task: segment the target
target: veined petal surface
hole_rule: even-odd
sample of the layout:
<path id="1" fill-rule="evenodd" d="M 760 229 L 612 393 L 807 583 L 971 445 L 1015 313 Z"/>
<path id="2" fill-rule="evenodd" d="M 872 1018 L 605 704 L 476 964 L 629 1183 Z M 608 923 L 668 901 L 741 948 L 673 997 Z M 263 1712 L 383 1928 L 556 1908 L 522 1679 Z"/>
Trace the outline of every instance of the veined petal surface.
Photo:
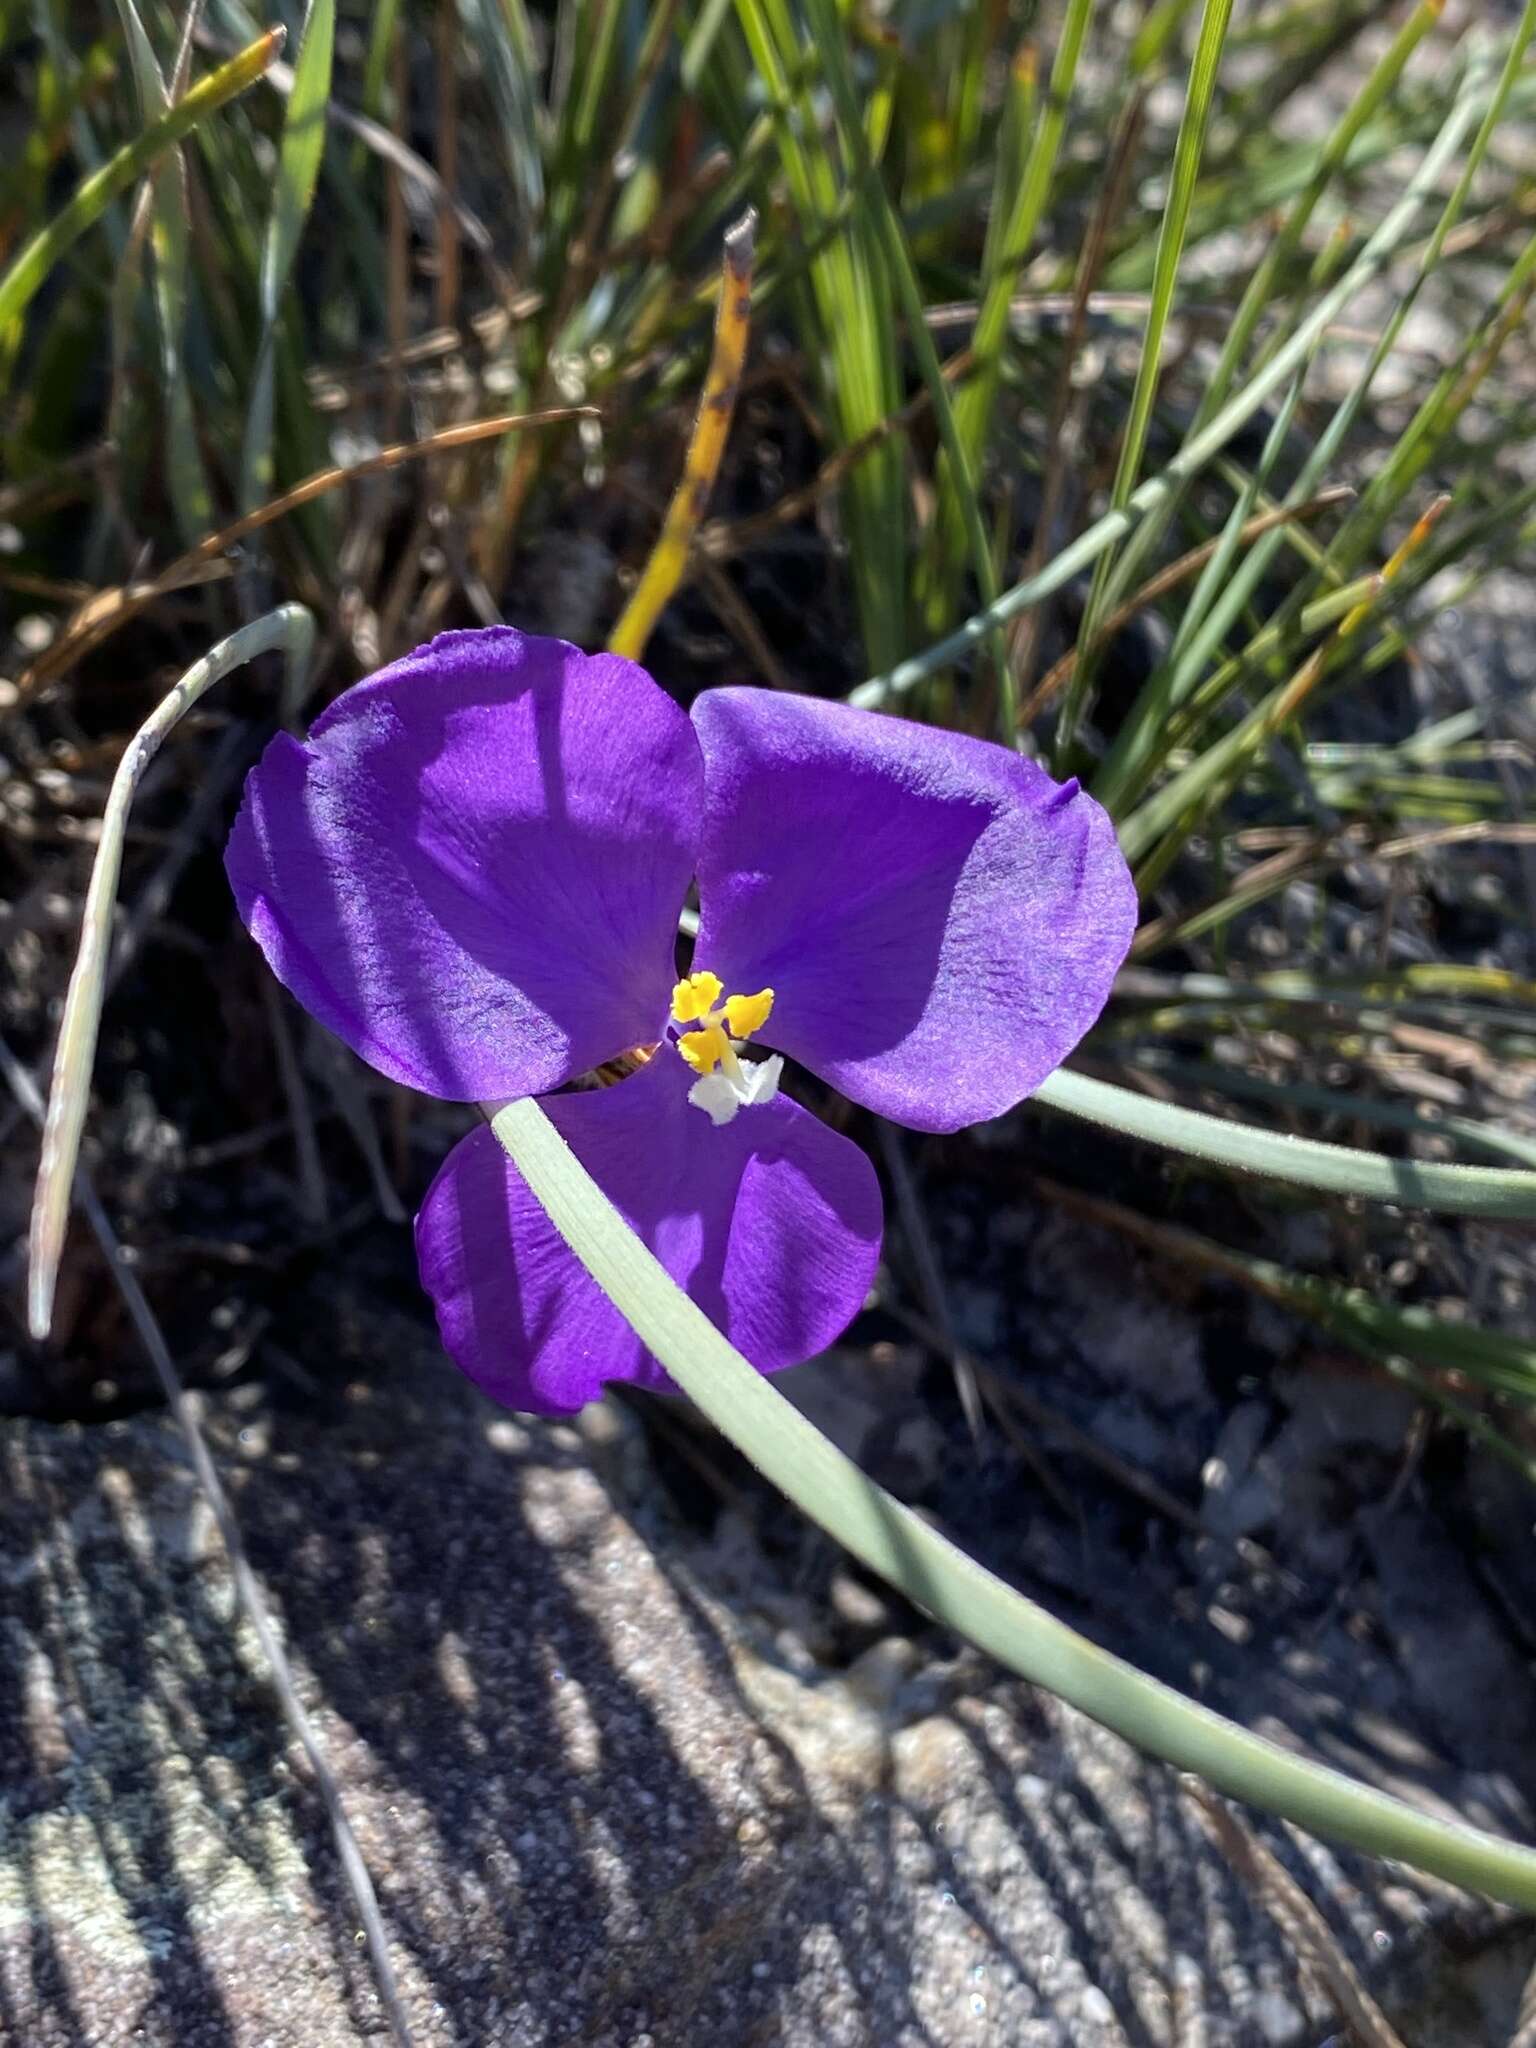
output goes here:
<path id="1" fill-rule="evenodd" d="M 634 663 L 503 628 L 446 634 L 347 691 L 315 721 L 306 744 L 279 734 L 250 775 L 225 860 L 241 914 L 275 972 L 301 1003 L 372 1065 L 393 1079 L 449 1100 L 507 1098 L 546 1091 L 662 1031 L 674 977 L 675 922 L 692 873 L 702 790 L 700 753 L 686 714 Z"/>
<path id="2" fill-rule="evenodd" d="M 873 1278 L 881 1233 L 881 1200 L 875 1174 L 863 1151 L 783 1095 L 746 1109 L 721 1128 L 686 1101 L 692 1074 L 673 1052 L 664 1049 L 639 1072 L 614 1086 L 553 1097 L 542 1105 L 578 1157 L 667 1270 L 755 1366 L 766 1372 L 799 1362 L 834 1341 L 861 1306 Z M 567 1247 L 487 1126 L 456 1145 L 429 1190 L 415 1228 L 422 1281 L 434 1299 L 445 1349 L 490 1396 L 510 1407 L 549 1414 L 571 1414 L 617 1379 L 668 1391 L 672 1383 Z"/>
<path id="3" fill-rule="evenodd" d="M 839 704 L 751 688 L 709 690 L 692 708 L 706 766 L 706 818 L 698 868 L 702 920 L 694 960 L 733 989 L 774 988 L 774 1014 L 761 1036 L 867 1107 L 918 1130 L 948 1131 L 1001 1114 L 1026 1096 L 1057 1066 L 1098 1016 L 1135 929 L 1135 892 L 1109 817 L 1074 781 L 1058 785 L 1039 766 L 996 744 Z"/>

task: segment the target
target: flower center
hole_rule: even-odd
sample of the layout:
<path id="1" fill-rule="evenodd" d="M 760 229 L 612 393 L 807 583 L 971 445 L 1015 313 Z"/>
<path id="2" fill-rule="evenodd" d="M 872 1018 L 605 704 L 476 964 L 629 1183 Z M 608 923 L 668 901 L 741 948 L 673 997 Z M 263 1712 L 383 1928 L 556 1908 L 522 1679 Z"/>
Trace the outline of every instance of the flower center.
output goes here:
<path id="1" fill-rule="evenodd" d="M 699 1077 L 689 1090 L 689 1101 L 706 1112 L 716 1126 L 730 1122 L 741 1108 L 773 1100 L 784 1062 L 777 1055 L 759 1064 L 744 1064 L 739 1057 L 746 1041 L 766 1024 L 773 1008 L 774 991 L 766 988 L 752 995 L 725 996 L 719 976 L 701 970 L 676 983 L 670 1013 L 675 1024 L 694 1026 L 676 1038 L 677 1051 Z"/>

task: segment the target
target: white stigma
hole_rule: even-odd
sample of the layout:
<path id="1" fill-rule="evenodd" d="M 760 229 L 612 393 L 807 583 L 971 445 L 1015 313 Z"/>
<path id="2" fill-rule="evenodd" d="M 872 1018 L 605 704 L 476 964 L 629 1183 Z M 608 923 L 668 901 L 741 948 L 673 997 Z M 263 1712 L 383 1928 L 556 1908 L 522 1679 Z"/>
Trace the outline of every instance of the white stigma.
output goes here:
<path id="1" fill-rule="evenodd" d="M 759 1063 L 746 1063 L 734 1058 L 730 1063 L 731 1071 L 723 1064 L 694 1082 L 688 1093 L 689 1103 L 707 1112 L 714 1126 L 721 1127 L 731 1122 L 741 1108 L 757 1106 L 772 1101 L 776 1096 L 783 1065 L 783 1057 L 775 1055 Z"/>

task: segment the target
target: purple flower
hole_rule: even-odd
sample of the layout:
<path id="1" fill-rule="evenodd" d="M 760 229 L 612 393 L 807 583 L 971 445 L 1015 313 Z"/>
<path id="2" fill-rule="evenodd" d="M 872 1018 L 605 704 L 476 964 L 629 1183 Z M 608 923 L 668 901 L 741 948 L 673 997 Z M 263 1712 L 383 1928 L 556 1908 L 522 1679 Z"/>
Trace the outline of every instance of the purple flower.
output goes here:
<path id="1" fill-rule="evenodd" d="M 1058 1064 L 1099 1014 L 1134 927 L 1134 892 L 1108 818 L 1086 794 L 1000 746 L 831 703 L 739 687 L 706 692 L 688 716 L 634 663 L 501 628 L 447 634 L 346 692 L 315 721 L 306 744 L 279 734 L 249 778 L 226 858 L 240 913 L 277 975 L 310 1012 L 383 1074 L 435 1097 L 490 1104 L 537 1094 L 571 1147 L 670 1273 L 763 1372 L 803 1360 L 839 1335 L 868 1292 L 882 1232 L 879 1187 L 865 1154 L 778 1089 L 784 1056 L 798 1061 L 858 1104 L 922 1131 L 951 1131 L 1010 1109 Z M 487 1126 L 458 1143 L 434 1181 L 415 1225 L 419 1262 L 450 1355 L 491 1395 L 513 1407 L 569 1414 L 615 1379 L 671 1384 L 551 1227 Z M 695 878 L 702 911 L 692 973 L 676 978 L 677 915 Z M 555 1092 L 604 1068 L 617 1083 Z"/>

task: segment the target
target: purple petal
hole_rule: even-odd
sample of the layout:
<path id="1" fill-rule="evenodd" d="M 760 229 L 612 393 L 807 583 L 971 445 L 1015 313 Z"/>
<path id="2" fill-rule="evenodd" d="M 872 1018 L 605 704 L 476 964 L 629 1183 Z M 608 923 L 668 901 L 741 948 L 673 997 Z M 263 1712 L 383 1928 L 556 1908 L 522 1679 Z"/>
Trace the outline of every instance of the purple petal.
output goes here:
<path id="1" fill-rule="evenodd" d="M 859 1308 L 873 1279 L 881 1232 L 881 1200 L 872 1166 L 859 1148 L 782 1095 L 718 1128 L 685 1098 L 693 1075 L 666 1049 L 638 1073 L 615 1086 L 556 1097 L 542 1105 L 577 1155 L 667 1269 L 752 1363 L 765 1373 L 801 1361 L 835 1340 Z M 492 1397 L 515 1409 L 571 1414 L 617 1379 L 670 1391 L 670 1381 L 560 1238 L 487 1126 L 456 1146 L 428 1191 L 415 1229 L 422 1280 L 434 1300 L 445 1347 L 458 1365 Z"/>
<path id="2" fill-rule="evenodd" d="M 540 1093 L 661 1032 L 674 976 L 675 923 L 691 874 L 703 784 L 698 748 L 686 716 L 639 667 L 613 656 L 587 656 L 565 643 L 495 628 L 444 635 L 345 693 L 314 722 L 307 745 L 280 734 L 250 776 L 225 858 L 240 912 L 278 977 L 313 1014 L 385 1075 L 439 1097 L 472 1101 Z"/>
<path id="3" fill-rule="evenodd" d="M 841 705 L 747 688 L 709 690 L 693 706 L 706 769 L 706 819 L 699 868 L 702 925 L 694 959 L 735 991 L 775 990 L 774 1010 L 761 1036 L 867 1107 L 919 1130 L 948 1131 L 998 1115 L 1022 1099 L 1058 1065 L 1100 1013 L 1135 926 L 1135 892 L 1108 816 L 1075 782 L 1057 784 L 1036 765 L 995 744 Z"/>

